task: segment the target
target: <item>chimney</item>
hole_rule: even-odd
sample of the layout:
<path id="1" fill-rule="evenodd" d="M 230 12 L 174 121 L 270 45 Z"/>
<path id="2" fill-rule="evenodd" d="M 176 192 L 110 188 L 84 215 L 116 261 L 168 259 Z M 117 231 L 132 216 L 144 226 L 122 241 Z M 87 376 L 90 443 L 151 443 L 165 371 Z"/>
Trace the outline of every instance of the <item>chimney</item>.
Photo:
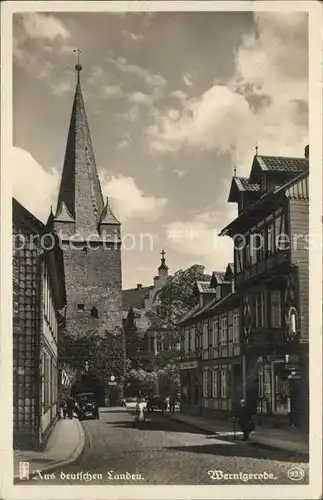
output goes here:
<path id="1" fill-rule="evenodd" d="M 137 290 L 141 290 L 142 288 L 142 284 L 137 284 Z"/>
<path id="2" fill-rule="evenodd" d="M 308 144 L 305 148 L 304 154 L 305 158 L 309 158 L 309 146 Z"/>

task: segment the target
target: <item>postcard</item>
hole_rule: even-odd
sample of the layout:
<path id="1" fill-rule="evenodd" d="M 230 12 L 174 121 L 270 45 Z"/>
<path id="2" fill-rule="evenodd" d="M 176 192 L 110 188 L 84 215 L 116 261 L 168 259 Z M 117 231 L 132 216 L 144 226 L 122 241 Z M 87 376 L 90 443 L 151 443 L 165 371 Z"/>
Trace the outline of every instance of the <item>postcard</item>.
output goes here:
<path id="1" fill-rule="evenodd" d="M 317 2 L 165 2 L 23 2 L 2 4 L 1 344 L 2 497 L 6 499 L 177 498 L 319 498 L 322 493 L 322 80 L 322 5 Z"/>

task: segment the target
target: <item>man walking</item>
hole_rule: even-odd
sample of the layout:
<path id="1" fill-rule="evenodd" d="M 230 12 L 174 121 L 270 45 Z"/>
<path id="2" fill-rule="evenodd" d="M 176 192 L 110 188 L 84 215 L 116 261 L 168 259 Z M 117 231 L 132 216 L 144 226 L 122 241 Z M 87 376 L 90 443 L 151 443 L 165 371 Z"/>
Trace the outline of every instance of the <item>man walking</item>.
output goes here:
<path id="1" fill-rule="evenodd" d="M 241 429 L 243 433 L 243 440 L 246 441 L 249 439 L 249 435 L 254 429 L 254 425 L 252 420 L 252 416 L 251 412 L 246 403 L 245 400 L 241 399 L 240 403 L 240 407 L 238 413 L 238 419 L 240 426 Z"/>

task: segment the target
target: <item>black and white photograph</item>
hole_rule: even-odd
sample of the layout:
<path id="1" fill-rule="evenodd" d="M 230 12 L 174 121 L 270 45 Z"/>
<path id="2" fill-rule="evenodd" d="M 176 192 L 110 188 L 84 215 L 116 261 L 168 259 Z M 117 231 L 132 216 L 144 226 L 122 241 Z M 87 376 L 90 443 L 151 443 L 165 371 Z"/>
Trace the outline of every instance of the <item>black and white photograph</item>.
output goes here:
<path id="1" fill-rule="evenodd" d="M 316 110 L 309 93 L 321 89 L 318 54 L 321 7 L 320 2 L 199 2 L 132 2 L 28 2 L 6 2 L 7 36 L 3 35 L 3 82 L 9 77 L 8 60 L 12 62 L 12 76 L 2 97 L 2 139 L 6 141 L 1 189 L 2 248 L 9 244 L 1 264 L 6 273 L 1 285 L 2 316 L 9 316 L 2 328 L 1 357 L 6 356 L 6 374 L 2 375 L 2 405 L 12 426 L 4 428 L 11 454 L 7 458 L 11 498 L 260 498 L 272 498 L 283 485 L 291 498 L 317 498 L 321 495 L 322 465 L 322 337 L 322 123 L 313 126 L 323 99 L 319 94 Z"/>

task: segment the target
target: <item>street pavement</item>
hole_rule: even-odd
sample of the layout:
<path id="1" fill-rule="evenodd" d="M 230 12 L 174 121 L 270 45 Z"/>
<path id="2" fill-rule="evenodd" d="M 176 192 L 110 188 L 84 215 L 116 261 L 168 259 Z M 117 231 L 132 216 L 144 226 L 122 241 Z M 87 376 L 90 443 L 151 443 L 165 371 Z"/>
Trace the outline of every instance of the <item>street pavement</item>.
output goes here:
<path id="1" fill-rule="evenodd" d="M 149 417 L 143 429 L 133 428 L 134 412 L 125 408 L 101 408 L 100 419 L 82 422 L 85 431 L 86 441 L 85 449 L 78 461 L 43 477 L 39 474 L 28 482 L 24 481 L 23 485 L 88 485 L 92 484 L 118 485 L 122 484 L 159 485 L 262 484 L 308 484 L 308 464 L 305 457 L 289 451 L 258 448 L 250 444 L 239 441 L 234 442 L 216 438 L 179 422 L 164 417 L 156 412 Z"/>

